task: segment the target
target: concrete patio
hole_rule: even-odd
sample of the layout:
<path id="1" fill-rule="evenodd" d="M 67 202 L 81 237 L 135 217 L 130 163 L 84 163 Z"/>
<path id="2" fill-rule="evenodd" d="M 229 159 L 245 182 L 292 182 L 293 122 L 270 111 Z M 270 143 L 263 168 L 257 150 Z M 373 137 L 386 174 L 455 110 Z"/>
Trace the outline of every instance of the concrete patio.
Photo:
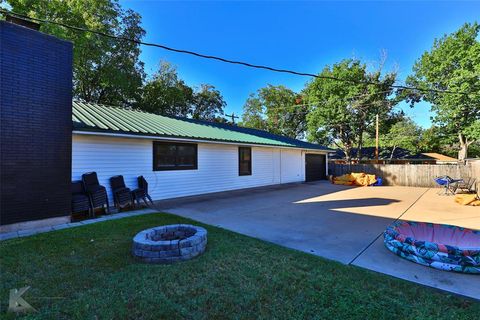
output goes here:
<path id="1" fill-rule="evenodd" d="M 437 195 L 438 189 L 403 187 L 368 187 L 362 188 L 338 186 L 323 182 L 306 184 L 297 184 L 223 193 L 177 200 L 159 202 L 159 208 L 163 211 L 169 212 L 261 239 L 344 263 L 358 266 L 400 278 L 480 300 L 480 276 L 440 271 L 413 263 L 400 258 L 389 252 L 383 245 L 383 232 L 386 226 L 398 219 L 451 224 L 480 230 L 480 208 L 461 206 L 453 202 L 453 197 Z"/>

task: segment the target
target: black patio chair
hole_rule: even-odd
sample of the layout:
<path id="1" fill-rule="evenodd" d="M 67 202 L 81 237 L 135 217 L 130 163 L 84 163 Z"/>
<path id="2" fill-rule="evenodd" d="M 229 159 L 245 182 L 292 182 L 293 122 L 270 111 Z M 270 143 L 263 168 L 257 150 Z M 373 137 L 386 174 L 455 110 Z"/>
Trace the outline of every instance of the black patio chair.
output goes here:
<path id="1" fill-rule="evenodd" d="M 123 176 L 122 175 L 118 175 L 110 178 L 110 183 L 114 199 L 115 206 L 119 209 L 129 206 L 131 207 L 133 205 L 132 194 L 131 190 L 126 187 Z"/>
<path id="2" fill-rule="evenodd" d="M 96 172 L 89 172 L 82 175 L 82 180 L 86 191 L 89 196 L 93 212 L 97 208 L 102 208 L 107 215 L 110 211 L 107 193 L 105 187 L 99 184 L 98 178 Z"/>
<path id="3" fill-rule="evenodd" d="M 144 177 L 140 175 L 137 179 L 138 183 L 138 188 L 132 191 L 134 202 L 136 201 L 139 206 L 140 204 L 139 199 L 143 200 L 146 205 L 149 206 L 149 203 L 147 202 L 147 198 L 151 205 L 154 205 L 151 197 L 148 192 L 148 183 Z"/>
<path id="4" fill-rule="evenodd" d="M 71 185 L 72 193 L 72 200 L 71 204 L 72 214 L 80 213 L 87 211 L 89 216 L 94 216 L 93 210 L 91 210 L 90 200 L 89 197 L 85 191 L 82 181 L 73 181 Z"/>
<path id="5" fill-rule="evenodd" d="M 475 188 L 476 188 L 475 184 L 476 182 L 476 178 L 467 178 L 469 179 L 464 179 L 461 181 L 457 183 L 457 190 L 461 190 L 463 192 L 470 193 L 474 193 L 476 192 Z"/>

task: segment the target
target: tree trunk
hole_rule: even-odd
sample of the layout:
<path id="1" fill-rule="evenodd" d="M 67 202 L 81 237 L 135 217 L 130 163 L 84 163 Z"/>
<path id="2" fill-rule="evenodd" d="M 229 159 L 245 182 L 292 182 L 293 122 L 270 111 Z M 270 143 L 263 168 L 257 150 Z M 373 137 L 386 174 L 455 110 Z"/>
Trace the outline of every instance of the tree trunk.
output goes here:
<path id="1" fill-rule="evenodd" d="M 398 146 L 394 145 L 391 152 L 390 159 L 390 163 L 392 161 L 394 154 L 395 151 L 397 147 Z"/>
<path id="2" fill-rule="evenodd" d="M 469 144 L 466 140 L 465 136 L 461 133 L 459 133 L 458 136 L 460 145 L 460 149 L 458 153 L 458 160 L 460 160 L 462 161 L 466 159 L 468 155 L 468 148 Z"/>
<path id="3" fill-rule="evenodd" d="M 345 147 L 344 146 L 343 151 L 345 155 L 346 162 L 349 164 L 351 163 L 351 147 Z"/>
<path id="4" fill-rule="evenodd" d="M 358 161 L 361 161 L 362 155 L 363 139 L 363 132 L 362 132 L 359 137 L 359 139 L 357 149 L 357 157 Z"/>

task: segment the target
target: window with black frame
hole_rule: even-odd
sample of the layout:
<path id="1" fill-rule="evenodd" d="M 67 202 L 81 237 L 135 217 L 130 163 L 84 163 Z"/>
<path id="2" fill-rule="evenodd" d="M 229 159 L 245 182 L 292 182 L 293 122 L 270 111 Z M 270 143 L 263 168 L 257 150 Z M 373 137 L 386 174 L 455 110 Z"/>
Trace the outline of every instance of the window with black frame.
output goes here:
<path id="1" fill-rule="evenodd" d="M 249 147 L 239 147 L 239 174 L 240 176 L 251 175 L 252 173 L 252 159 L 251 148 Z"/>
<path id="2" fill-rule="evenodd" d="M 153 171 L 172 170 L 193 170 L 197 169 L 197 144 L 170 142 L 153 142 Z"/>

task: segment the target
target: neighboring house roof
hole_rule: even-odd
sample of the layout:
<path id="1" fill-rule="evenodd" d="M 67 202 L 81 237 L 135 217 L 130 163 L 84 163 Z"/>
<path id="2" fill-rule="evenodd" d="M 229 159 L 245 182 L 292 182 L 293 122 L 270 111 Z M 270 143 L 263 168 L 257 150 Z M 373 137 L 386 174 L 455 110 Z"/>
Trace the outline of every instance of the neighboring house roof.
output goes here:
<path id="1" fill-rule="evenodd" d="M 455 158 L 451 157 L 441 154 L 437 153 L 420 153 L 423 155 L 429 158 L 435 159 L 435 160 L 439 161 L 454 162 L 459 161 Z"/>
<path id="2" fill-rule="evenodd" d="M 401 148 L 396 148 L 393 155 L 392 159 L 405 159 L 412 156 L 408 150 Z M 371 159 L 375 159 L 375 147 L 362 147 L 362 158 L 360 159 L 366 160 Z M 379 148 L 379 159 L 386 160 L 390 159 L 391 155 L 392 148 Z M 345 159 L 345 154 L 341 149 L 337 149 L 334 155 L 330 156 L 330 159 Z M 353 148 L 351 152 L 352 158 L 356 159 L 357 155 L 357 148 Z"/>
<path id="3" fill-rule="evenodd" d="M 397 147 L 394 152 L 392 159 L 395 160 L 401 160 L 424 161 L 438 161 L 453 162 L 457 161 L 457 159 L 437 153 L 424 153 L 412 154 L 409 150 Z M 375 147 L 363 147 L 362 150 L 362 160 L 370 160 L 375 159 Z M 391 156 L 391 152 L 392 148 L 379 148 L 379 160 L 389 160 Z M 329 157 L 331 159 L 345 159 L 345 154 L 341 149 L 337 149 L 334 154 Z M 351 154 L 353 159 L 356 159 L 357 152 L 357 148 L 353 148 Z"/>
<path id="4" fill-rule="evenodd" d="M 77 101 L 73 101 L 72 118 L 74 131 L 83 131 L 126 134 L 131 135 L 142 135 L 212 141 L 233 142 L 260 145 L 266 145 L 327 151 L 334 151 L 323 146 L 268 133 L 260 130 L 246 128 L 230 125 L 197 120 L 162 116 L 141 111 Z"/>

